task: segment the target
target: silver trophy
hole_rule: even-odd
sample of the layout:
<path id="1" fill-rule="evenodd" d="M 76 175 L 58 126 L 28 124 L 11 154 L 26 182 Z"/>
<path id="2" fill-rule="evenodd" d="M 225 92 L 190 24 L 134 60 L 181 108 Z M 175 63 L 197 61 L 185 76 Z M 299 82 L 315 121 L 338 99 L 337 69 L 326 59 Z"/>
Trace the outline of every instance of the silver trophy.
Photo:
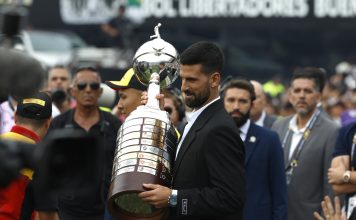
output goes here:
<path id="1" fill-rule="evenodd" d="M 113 216 L 119 219 L 163 219 L 167 213 L 166 210 L 156 209 L 152 206 L 142 201 L 136 194 L 145 191 L 142 185 L 144 183 L 151 183 L 163 185 L 170 187 L 172 180 L 171 172 L 178 140 L 177 133 L 170 120 L 168 113 L 159 109 L 159 103 L 155 96 L 160 93 L 160 89 L 168 86 L 178 77 L 179 67 L 179 55 L 175 48 L 161 38 L 158 30 L 161 25 L 160 23 L 154 29 L 155 35 L 150 37 L 154 39 L 143 44 L 137 51 L 133 60 L 133 66 L 136 76 L 141 83 L 148 86 L 148 100 L 146 106 L 140 106 L 128 116 L 122 125 L 118 133 L 117 145 L 114 160 L 111 183 L 109 191 L 109 202 L 108 206 L 110 211 Z"/>

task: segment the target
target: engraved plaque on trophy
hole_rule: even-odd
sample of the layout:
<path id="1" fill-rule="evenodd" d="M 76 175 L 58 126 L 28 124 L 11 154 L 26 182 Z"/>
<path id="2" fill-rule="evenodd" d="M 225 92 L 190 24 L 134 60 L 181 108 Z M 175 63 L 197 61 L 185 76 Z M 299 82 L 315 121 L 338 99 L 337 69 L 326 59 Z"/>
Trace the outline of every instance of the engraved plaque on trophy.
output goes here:
<path id="1" fill-rule="evenodd" d="M 161 25 L 160 23 L 154 28 L 155 35 L 150 37 L 154 39 L 143 44 L 137 51 L 133 60 L 133 66 L 137 79 L 144 85 L 148 85 L 148 100 L 146 106 L 140 106 L 128 116 L 122 125 L 118 133 L 117 145 L 115 153 L 111 184 L 109 191 L 109 200 L 108 207 L 111 214 L 118 219 L 163 219 L 167 214 L 167 210 L 163 209 L 157 209 L 141 200 L 137 194 L 146 190 L 142 186 L 143 183 L 149 183 L 158 184 L 170 187 L 172 180 L 172 164 L 175 156 L 175 152 L 178 142 L 178 137 L 167 112 L 160 110 L 158 101 L 155 97 L 160 93 L 160 89 L 168 86 L 178 77 L 179 67 L 179 55 L 175 48 L 161 38 L 158 30 Z"/>

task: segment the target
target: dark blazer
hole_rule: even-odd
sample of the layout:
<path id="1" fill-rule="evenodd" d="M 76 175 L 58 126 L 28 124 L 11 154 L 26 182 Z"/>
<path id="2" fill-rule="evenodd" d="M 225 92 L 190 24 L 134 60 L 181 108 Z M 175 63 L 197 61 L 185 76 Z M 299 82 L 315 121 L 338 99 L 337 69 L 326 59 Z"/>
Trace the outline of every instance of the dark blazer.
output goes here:
<path id="1" fill-rule="evenodd" d="M 313 213 L 315 211 L 321 212 L 320 200 L 321 202 L 326 194 L 333 197 L 331 186 L 328 182 L 328 170 L 331 164 L 332 154 L 335 145 L 336 137 L 338 133 L 338 126 L 332 121 L 320 114 L 320 115 L 310 133 L 300 154 L 298 165 L 295 169 L 291 178 L 291 181 L 287 188 L 288 194 L 288 220 L 312 219 Z M 277 132 L 281 140 L 283 140 L 289 128 L 289 123 L 294 115 L 279 120 L 274 123 L 272 128 Z M 291 137 L 288 137 L 284 149 L 285 168 L 288 168 Z"/>
<path id="2" fill-rule="evenodd" d="M 243 207 L 245 198 L 244 148 L 243 143 L 239 137 L 238 130 L 232 119 L 225 110 L 222 101 L 218 100 L 207 107 L 198 117 L 183 141 L 175 162 L 173 173 L 173 188 L 178 190 L 178 203 L 176 208 L 171 210 L 171 219 L 227 219 L 242 220 Z"/>
<path id="3" fill-rule="evenodd" d="M 277 117 L 273 115 L 270 115 L 266 114 L 266 118 L 265 116 L 263 123 L 263 127 L 267 128 L 271 128 L 273 124 L 277 119 Z"/>
<path id="4" fill-rule="evenodd" d="M 246 195 L 246 201 L 244 211 L 244 220 L 256 220 L 260 219 L 269 220 L 287 220 L 287 190 L 284 166 L 283 150 L 277 133 L 269 129 L 258 126 L 251 122 L 245 141 L 245 148 L 246 154 L 245 158 L 246 176 L 246 184 L 247 188 Z"/>

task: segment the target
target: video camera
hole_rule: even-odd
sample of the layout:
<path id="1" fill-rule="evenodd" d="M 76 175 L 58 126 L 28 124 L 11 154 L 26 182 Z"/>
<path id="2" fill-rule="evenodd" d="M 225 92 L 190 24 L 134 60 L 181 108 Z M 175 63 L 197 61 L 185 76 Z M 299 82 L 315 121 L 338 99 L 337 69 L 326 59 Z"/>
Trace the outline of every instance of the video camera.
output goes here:
<path id="1" fill-rule="evenodd" d="M 97 140 L 84 132 L 64 130 L 64 131 L 55 132 L 47 137 L 44 141 L 37 145 L 33 145 L 20 142 L 14 142 L 0 141 L 0 188 L 7 186 L 10 182 L 18 177 L 22 168 L 30 168 L 35 170 L 36 181 L 41 189 L 46 192 L 66 192 L 67 189 L 77 189 L 82 191 L 78 193 L 86 193 L 91 190 L 91 186 L 96 184 L 97 176 L 100 172 L 97 165 L 99 158 L 99 154 Z"/>
<path id="2" fill-rule="evenodd" d="M 43 189 L 51 191 L 65 191 L 70 188 L 76 188 L 85 190 L 90 188 L 99 174 L 97 166 L 99 158 L 98 144 L 95 138 L 90 136 L 84 132 L 62 131 L 55 132 L 46 138 L 43 142 L 38 145 L 32 145 L 23 143 L 0 141 L 0 188 L 4 187 L 19 176 L 19 171 L 23 168 L 33 168 L 35 171 L 36 180 Z M 4 1 L 0 2 L 2 14 L 2 29 L 0 47 L 0 97 L 4 98 L 11 94 L 21 97 L 30 95 L 40 89 L 43 83 L 45 71 L 40 63 L 36 60 L 23 52 L 12 49 L 14 37 L 18 34 L 21 20 L 26 14 L 26 8 L 9 0 L 7 5 L 3 5 Z"/>

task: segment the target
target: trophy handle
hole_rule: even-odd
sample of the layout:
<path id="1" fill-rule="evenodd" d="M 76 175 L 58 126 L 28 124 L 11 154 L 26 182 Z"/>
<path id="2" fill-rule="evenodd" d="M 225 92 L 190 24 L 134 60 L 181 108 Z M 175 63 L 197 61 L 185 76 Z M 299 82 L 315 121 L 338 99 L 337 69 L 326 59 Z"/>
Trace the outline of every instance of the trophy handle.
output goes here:
<path id="1" fill-rule="evenodd" d="M 160 77 L 158 73 L 153 73 L 151 76 L 147 93 L 148 93 L 148 100 L 146 106 L 151 108 L 158 109 L 159 109 L 159 100 L 155 97 L 160 94 L 159 77 Z"/>

